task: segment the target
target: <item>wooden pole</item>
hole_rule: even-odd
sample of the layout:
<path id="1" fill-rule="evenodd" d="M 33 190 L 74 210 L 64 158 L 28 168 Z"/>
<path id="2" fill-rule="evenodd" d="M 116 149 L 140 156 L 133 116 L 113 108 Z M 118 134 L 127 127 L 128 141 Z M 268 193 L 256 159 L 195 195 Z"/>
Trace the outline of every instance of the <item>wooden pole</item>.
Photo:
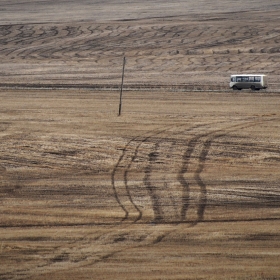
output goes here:
<path id="1" fill-rule="evenodd" d="M 119 113 L 118 116 L 122 115 L 121 114 L 122 102 L 122 96 L 123 86 L 124 76 L 124 72 L 126 60 L 125 56 L 123 59 L 123 63 L 122 78 L 121 86 L 120 95 L 119 109 Z"/>

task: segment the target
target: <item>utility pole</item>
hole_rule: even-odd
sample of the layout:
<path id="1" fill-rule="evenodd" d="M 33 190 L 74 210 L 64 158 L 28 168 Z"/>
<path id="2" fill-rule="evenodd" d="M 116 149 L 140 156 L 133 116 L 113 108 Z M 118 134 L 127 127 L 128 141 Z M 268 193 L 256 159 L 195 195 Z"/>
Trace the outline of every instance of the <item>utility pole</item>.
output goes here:
<path id="1" fill-rule="evenodd" d="M 124 72 L 126 60 L 125 56 L 123 59 L 123 63 L 122 76 L 121 88 L 120 93 L 120 97 L 119 108 L 119 112 L 118 116 L 122 115 L 121 114 L 122 101 L 122 97 L 123 86 L 124 76 Z"/>

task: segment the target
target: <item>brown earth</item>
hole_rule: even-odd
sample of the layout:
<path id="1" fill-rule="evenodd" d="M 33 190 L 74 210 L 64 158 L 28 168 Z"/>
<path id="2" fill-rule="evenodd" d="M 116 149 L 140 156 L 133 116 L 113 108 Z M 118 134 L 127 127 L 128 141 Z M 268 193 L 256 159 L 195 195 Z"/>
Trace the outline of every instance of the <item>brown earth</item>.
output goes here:
<path id="1" fill-rule="evenodd" d="M 178 1 L 172 4 L 164 0 L 151 2 L 79 1 L 38 1 L 1 1 L 0 14 L 0 113 L 0 212 L 0 279 L 280 279 L 280 208 L 280 150 L 279 75 L 280 1 L 216 1 L 210 5 L 208 1 Z M 245 90 L 236 92 L 228 90 L 229 74 L 245 72 L 269 74 L 269 89 L 256 92 Z M 124 55 L 126 59 L 122 113 L 118 116 L 122 63 Z"/>

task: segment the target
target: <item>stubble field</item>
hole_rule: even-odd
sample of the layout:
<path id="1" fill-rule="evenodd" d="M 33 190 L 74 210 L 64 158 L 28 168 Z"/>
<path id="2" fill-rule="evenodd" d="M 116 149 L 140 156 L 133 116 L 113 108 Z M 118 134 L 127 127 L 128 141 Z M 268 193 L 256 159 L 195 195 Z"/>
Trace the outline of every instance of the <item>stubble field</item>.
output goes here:
<path id="1" fill-rule="evenodd" d="M 205 1 L 184 1 L 171 5 L 165 1 L 116 3 L 109 1 L 94 3 L 84 0 L 77 4 L 73 1 L 35 1 L 31 2 L 15 1 L 2 1 L 0 13 L 0 98 L 1 102 L 0 113 L 0 200 L 0 279 L 280 279 L 280 241 L 279 226 L 280 212 L 280 152 L 279 75 L 280 5 L 275 1 L 255 1 L 245 4 L 240 1 L 217 1 L 212 6 Z M 263 91 L 232 91 L 228 89 L 229 75 L 237 72 L 263 73 L 268 75 L 270 88 Z M 118 116 L 122 62 L 125 55 L 126 59 L 122 113 Z"/>

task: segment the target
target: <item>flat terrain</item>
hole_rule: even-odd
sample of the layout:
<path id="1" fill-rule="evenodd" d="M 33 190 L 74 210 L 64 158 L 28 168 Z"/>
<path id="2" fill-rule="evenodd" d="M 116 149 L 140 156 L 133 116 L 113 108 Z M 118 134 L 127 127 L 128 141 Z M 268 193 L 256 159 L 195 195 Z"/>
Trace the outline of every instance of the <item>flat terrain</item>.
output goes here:
<path id="1" fill-rule="evenodd" d="M 279 1 L 246 1 L 216 1 L 210 5 L 207 1 L 179 1 L 174 5 L 164 0 L 158 1 L 125 2 L 105 1 L 93 4 L 88 1 L 79 1 L 79 3 L 68 1 L 40 1 L 1 1 L 0 18 L 0 55 L 1 62 L 0 75 L 0 84 L 70 84 L 119 86 L 122 66 L 123 56 L 127 58 L 125 82 L 126 86 L 133 85 L 141 86 L 152 85 L 199 85 L 228 87 L 229 75 L 235 73 L 263 73 L 269 75 L 271 88 L 279 88 L 280 78 L 279 48 L 280 36 L 280 22 Z"/>
<path id="2" fill-rule="evenodd" d="M 280 107 L 279 76 L 280 4 L 276 1 L 217 1 L 210 5 L 208 1 L 177 1 L 174 5 L 163 0 L 150 2 L 79 1 L 79 5 L 73 1 L 1 1 L 0 14 L 0 140 L 0 279 L 280 279 L 280 188 Z M 269 89 L 261 91 L 232 91 L 228 89 L 229 75 L 237 72 L 263 73 L 269 76 Z M 122 63 L 124 55 L 126 59 L 122 113 L 118 116 Z"/>

